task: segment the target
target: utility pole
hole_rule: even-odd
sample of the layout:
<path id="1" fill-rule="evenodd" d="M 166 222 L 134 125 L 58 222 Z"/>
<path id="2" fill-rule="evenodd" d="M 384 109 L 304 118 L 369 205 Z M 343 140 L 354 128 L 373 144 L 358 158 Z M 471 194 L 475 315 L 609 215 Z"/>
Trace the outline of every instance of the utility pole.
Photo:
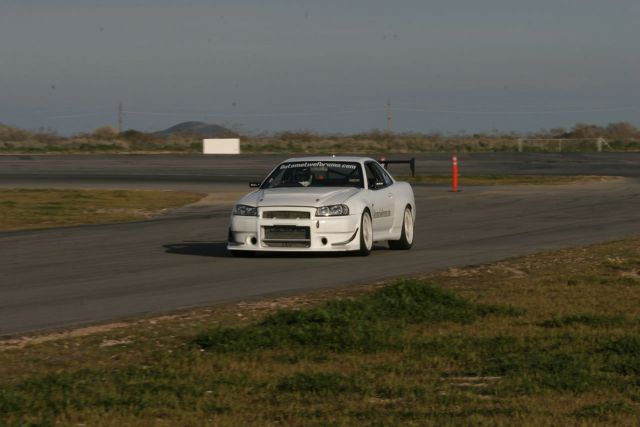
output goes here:
<path id="1" fill-rule="evenodd" d="M 121 101 L 120 101 L 118 105 L 118 129 L 119 133 L 122 133 L 123 129 L 123 105 Z"/>
<path id="2" fill-rule="evenodd" d="M 392 113 L 390 100 L 388 97 L 387 99 L 385 108 L 386 112 L 386 129 L 388 133 L 390 133 L 392 129 Z"/>

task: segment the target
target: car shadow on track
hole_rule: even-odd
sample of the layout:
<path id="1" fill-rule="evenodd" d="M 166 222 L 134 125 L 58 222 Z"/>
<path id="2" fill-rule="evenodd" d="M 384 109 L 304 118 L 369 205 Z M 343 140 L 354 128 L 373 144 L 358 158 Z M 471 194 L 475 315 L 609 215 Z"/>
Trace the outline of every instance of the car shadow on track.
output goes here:
<path id="1" fill-rule="evenodd" d="M 166 253 L 174 254 L 213 257 L 223 257 L 221 258 L 231 257 L 231 254 L 226 250 L 227 242 L 225 241 L 187 241 L 180 243 L 174 243 L 162 245 L 165 249 Z"/>
<path id="2" fill-rule="evenodd" d="M 226 249 L 227 241 L 184 241 L 186 242 L 166 244 L 162 246 L 165 248 L 166 253 L 174 254 L 222 258 L 229 258 L 233 255 Z M 264 252 L 255 254 L 256 258 L 320 258 L 343 257 L 354 256 L 355 254 L 343 252 L 333 252 L 329 253 L 315 252 L 304 253 L 298 252 Z M 375 245 L 374 251 L 384 251 L 389 249 L 386 247 L 382 247 Z"/>

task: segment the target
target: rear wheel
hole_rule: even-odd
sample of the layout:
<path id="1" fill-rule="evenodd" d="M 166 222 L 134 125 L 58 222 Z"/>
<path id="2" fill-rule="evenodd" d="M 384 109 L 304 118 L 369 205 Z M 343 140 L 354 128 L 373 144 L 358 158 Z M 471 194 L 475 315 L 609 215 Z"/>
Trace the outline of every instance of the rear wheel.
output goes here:
<path id="1" fill-rule="evenodd" d="M 403 222 L 401 234 L 401 238 L 398 240 L 391 240 L 388 242 L 391 249 L 396 250 L 407 250 L 411 248 L 413 244 L 414 236 L 414 221 L 412 212 L 410 207 L 408 205 L 405 209 L 403 217 Z"/>
<path id="2" fill-rule="evenodd" d="M 360 248 L 357 255 L 364 256 L 368 256 L 371 252 L 373 245 L 373 230 L 371 216 L 369 211 L 365 211 L 361 217 L 360 236 Z"/>

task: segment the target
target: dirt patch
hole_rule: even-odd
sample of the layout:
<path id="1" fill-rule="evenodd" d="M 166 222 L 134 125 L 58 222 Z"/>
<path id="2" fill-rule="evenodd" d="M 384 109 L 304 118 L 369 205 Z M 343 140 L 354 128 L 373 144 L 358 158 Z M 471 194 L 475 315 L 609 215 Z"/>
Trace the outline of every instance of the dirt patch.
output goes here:
<path id="1" fill-rule="evenodd" d="M 113 323 L 79 328 L 60 332 L 56 332 L 37 335 L 23 336 L 22 337 L 0 340 L 0 351 L 12 349 L 19 349 L 31 344 L 37 344 L 64 339 L 80 337 L 94 334 L 107 332 L 121 328 L 131 326 L 131 323 L 119 322 L 117 323 Z"/>
<path id="2" fill-rule="evenodd" d="M 474 388 L 483 388 L 488 387 L 493 385 L 497 382 L 502 379 L 502 377 L 496 376 L 481 376 L 475 377 L 468 376 L 464 377 L 453 377 L 445 379 L 451 384 L 456 387 L 460 387 L 465 388 L 465 387 Z"/>
<path id="3" fill-rule="evenodd" d="M 148 218 L 152 216 L 152 213 L 147 211 L 143 209 L 129 208 L 107 208 L 103 209 L 96 209 L 94 213 L 99 214 L 118 214 L 131 215 L 141 217 L 146 217 Z"/>
<path id="4" fill-rule="evenodd" d="M 632 270 L 630 271 L 626 271 L 620 272 L 620 276 L 625 278 L 629 278 L 637 280 L 640 280 L 640 271 L 636 270 Z"/>

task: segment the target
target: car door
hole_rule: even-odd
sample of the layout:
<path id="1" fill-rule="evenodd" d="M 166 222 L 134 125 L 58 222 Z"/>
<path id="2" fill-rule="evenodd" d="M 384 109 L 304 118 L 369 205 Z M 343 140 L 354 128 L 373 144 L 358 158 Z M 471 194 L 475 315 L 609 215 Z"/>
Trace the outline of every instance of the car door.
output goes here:
<path id="1" fill-rule="evenodd" d="M 390 178 L 386 177 L 381 167 L 376 162 L 365 162 L 365 170 L 367 178 L 367 189 L 369 197 L 371 201 L 373 229 L 375 239 L 375 234 L 384 236 L 389 232 L 393 224 L 394 204 L 394 197 L 391 186 L 393 182 Z"/>

